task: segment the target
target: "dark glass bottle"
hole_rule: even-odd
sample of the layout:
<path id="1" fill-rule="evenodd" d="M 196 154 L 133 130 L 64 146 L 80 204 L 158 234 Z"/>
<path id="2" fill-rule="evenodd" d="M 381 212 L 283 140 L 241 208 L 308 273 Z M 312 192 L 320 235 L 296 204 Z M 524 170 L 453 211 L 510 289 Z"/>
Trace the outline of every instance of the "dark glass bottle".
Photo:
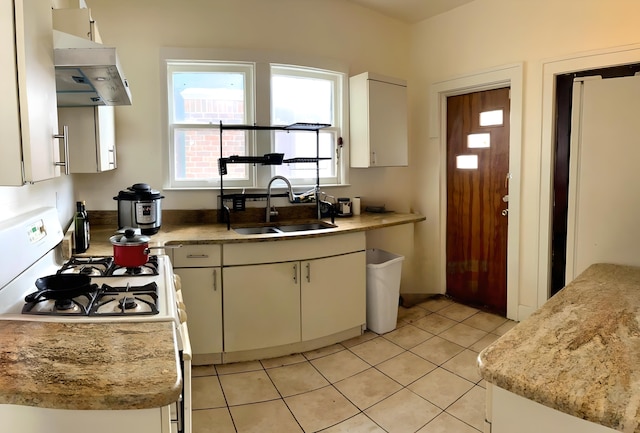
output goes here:
<path id="1" fill-rule="evenodd" d="M 76 213 L 74 218 L 75 228 L 75 253 L 83 253 L 89 248 L 90 240 L 89 221 L 84 202 L 80 201 L 76 203 Z"/>

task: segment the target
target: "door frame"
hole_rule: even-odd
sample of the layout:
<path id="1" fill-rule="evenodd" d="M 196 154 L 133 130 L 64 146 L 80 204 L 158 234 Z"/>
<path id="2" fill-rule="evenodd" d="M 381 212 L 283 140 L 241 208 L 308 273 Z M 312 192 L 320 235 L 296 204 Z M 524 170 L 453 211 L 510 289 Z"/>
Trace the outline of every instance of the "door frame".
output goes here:
<path id="1" fill-rule="evenodd" d="M 542 66 L 543 77 L 541 147 L 540 183 L 538 261 L 537 294 L 537 307 L 542 306 L 549 298 L 551 286 L 551 272 L 553 197 L 554 156 L 556 87 L 556 76 L 588 70 L 640 63 L 640 44 L 619 47 L 578 53 L 568 56 L 543 61 Z"/>
<path id="2" fill-rule="evenodd" d="M 446 209 L 447 204 L 446 159 L 447 139 L 446 135 L 447 97 L 510 86 L 511 92 L 509 151 L 509 220 L 507 238 L 507 318 L 517 320 L 525 314 L 529 315 L 530 311 L 521 311 L 519 303 L 520 192 L 521 188 L 521 162 L 523 95 L 523 63 L 517 63 L 497 67 L 438 82 L 432 84 L 430 90 L 430 138 L 439 140 L 440 156 L 440 265 L 440 293 L 446 293 Z"/>

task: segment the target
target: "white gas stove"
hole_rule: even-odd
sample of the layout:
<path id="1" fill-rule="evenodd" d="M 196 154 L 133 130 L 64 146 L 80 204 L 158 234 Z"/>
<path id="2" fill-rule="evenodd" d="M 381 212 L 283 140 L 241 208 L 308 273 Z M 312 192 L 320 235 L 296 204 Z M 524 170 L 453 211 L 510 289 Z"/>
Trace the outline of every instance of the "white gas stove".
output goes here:
<path id="1" fill-rule="evenodd" d="M 43 208 L 0 223 L 0 263 L 4 263 L 0 270 L 0 320 L 13 320 L 55 322 L 171 321 L 176 325 L 177 346 L 183 371 L 183 391 L 181 400 L 171 407 L 171 428 L 156 433 L 174 432 L 191 433 L 191 382 L 190 365 L 191 353 L 185 317 L 177 311 L 182 308 L 171 263 L 167 255 L 150 256 L 148 263 L 139 268 L 121 268 L 114 265 L 112 257 L 74 257 L 68 260 L 62 258 L 60 245 L 63 235 L 56 209 L 52 208 Z M 90 282 L 82 292 L 65 299 L 58 295 L 51 297 L 44 291 L 36 287 L 36 281 L 44 277 L 63 276 L 71 274 L 85 275 Z"/>
<path id="2" fill-rule="evenodd" d="M 63 261 L 57 247 L 62 239 L 62 232 L 55 209 L 45 208 L 0 224 L 0 244 L 12 247 L 0 249 L 0 253 L 13 262 L 11 266 L 3 266 L 0 271 L 0 283 L 7 281 L 0 288 L 0 320 L 61 321 L 91 322 L 108 321 L 174 321 L 179 326 L 173 271 L 170 261 L 166 255 L 151 256 L 146 264 L 138 268 L 123 268 L 115 265 L 112 257 L 76 257 Z M 59 294 L 36 289 L 36 282 L 39 278 L 71 274 L 86 275 L 90 281 L 85 290 L 66 299 L 61 299 Z M 6 262 L 0 257 L 0 263 Z M 35 298 L 27 302 L 28 297 Z"/>

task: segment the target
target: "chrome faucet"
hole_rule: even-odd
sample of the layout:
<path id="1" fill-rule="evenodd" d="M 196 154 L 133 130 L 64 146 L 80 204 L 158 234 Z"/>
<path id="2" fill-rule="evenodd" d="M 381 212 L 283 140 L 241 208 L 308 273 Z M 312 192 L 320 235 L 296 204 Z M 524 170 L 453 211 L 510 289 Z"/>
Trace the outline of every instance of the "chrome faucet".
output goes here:
<path id="1" fill-rule="evenodd" d="M 267 189 L 267 194 L 266 217 L 266 222 L 270 222 L 272 216 L 277 216 L 278 214 L 277 210 L 271 206 L 271 188 L 274 181 L 279 179 L 283 181 L 287 184 L 288 189 L 289 201 L 293 203 L 295 200 L 295 196 L 292 189 L 292 186 L 289 180 L 283 176 L 277 175 L 271 178 L 268 184 Z"/>

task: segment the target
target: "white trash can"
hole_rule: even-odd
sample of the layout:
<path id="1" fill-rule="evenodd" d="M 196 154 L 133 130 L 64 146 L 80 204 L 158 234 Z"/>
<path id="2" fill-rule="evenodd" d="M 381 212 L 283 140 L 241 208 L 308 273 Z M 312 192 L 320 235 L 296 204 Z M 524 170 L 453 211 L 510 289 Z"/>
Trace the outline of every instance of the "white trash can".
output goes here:
<path id="1" fill-rule="evenodd" d="M 396 328 L 401 273 L 404 256 L 397 255 L 380 249 L 367 249 L 366 254 L 366 296 L 366 316 L 367 328 L 376 333 L 381 334 L 389 332 Z"/>

